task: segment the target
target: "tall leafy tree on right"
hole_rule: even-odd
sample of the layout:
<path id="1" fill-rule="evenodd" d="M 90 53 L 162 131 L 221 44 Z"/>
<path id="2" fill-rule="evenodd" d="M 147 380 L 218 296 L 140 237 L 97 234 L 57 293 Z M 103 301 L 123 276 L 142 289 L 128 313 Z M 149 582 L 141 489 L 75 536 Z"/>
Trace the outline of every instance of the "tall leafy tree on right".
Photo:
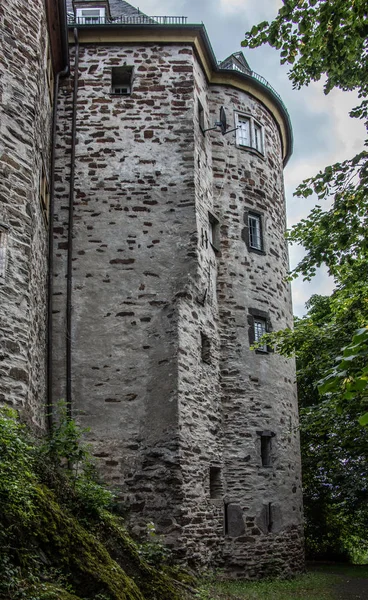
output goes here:
<path id="1" fill-rule="evenodd" d="M 294 331 L 286 330 L 267 335 L 267 343 L 274 345 L 281 354 L 296 355 L 299 399 L 301 410 L 301 433 L 305 498 L 307 550 L 311 557 L 349 557 L 360 561 L 368 552 L 367 532 L 368 528 L 368 476 L 367 471 L 368 435 L 368 155 L 367 142 L 356 156 L 330 166 L 300 184 L 295 193 L 300 199 L 316 194 L 318 202 L 309 215 L 288 231 L 289 242 L 303 245 L 307 253 L 290 275 L 310 280 L 321 265 L 325 265 L 336 286 L 330 297 L 313 296 L 307 305 L 307 316 L 296 320 Z M 368 25 L 366 0 L 283 0 L 283 5 L 273 23 L 262 22 L 246 34 L 242 45 L 254 48 L 267 43 L 280 51 L 281 63 L 291 65 L 289 77 L 296 89 L 323 78 L 325 95 L 335 88 L 345 91 L 357 91 L 361 103 L 350 112 L 350 117 L 362 119 L 368 129 Z"/>

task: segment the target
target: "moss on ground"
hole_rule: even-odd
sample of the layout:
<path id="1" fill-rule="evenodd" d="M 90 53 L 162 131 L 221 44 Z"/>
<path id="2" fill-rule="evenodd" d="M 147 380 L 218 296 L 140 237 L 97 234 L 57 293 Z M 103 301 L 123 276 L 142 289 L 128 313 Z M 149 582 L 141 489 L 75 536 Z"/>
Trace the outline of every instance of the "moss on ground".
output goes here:
<path id="1" fill-rule="evenodd" d="M 0 413 L 0 600 L 102 600 L 185 600 L 190 594 L 189 589 L 160 568 L 154 568 L 141 556 L 138 545 L 129 537 L 121 518 L 106 510 L 104 494 L 93 485 L 88 487 L 87 501 L 81 494 L 66 502 L 68 494 L 71 498 L 77 486 L 56 468 L 52 480 L 52 489 L 44 483 L 49 476 L 50 464 L 44 469 L 37 458 L 37 445 L 11 413 Z M 89 509 L 83 513 L 83 501 Z M 84 482 L 80 489 L 87 489 Z M 91 501 L 90 489 L 94 494 Z"/>

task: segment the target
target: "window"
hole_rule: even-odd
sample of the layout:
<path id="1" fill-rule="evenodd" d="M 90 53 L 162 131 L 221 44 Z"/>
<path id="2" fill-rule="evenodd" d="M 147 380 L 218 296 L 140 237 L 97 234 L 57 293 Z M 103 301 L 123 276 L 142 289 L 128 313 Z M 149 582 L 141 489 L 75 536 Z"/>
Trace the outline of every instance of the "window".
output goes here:
<path id="1" fill-rule="evenodd" d="M 47 64 L 46 69 L 47 85 L 48 85 L 50 100 L 52 104 L 53 102 L 54 88 L 54 74 L 52 60 L 50 45 L 48 43 L 47 52 Z"/>
<path id="2" fill-rule="evenodd" d="M 199 125 L 202 132 L 204 132 L 205 128 L 204 111 L 203 107 L 200 101 L 198 99 L 198 113 Z"/>
<path id="3" fill-rule="evenodd" d="M 272 466 L 272 454 L 271 456 L 272 448 L 272 438 L 276 435 L 271 431 L 260 431 L 256 433 L 260 436 L 261 446 L 261 461 L 263 467 L 268 467 Z"/>
<path id="4" fill-rule="evenodd" d="M 237 130 L 236 133 L 237 145 L 255 149 L 255 150 L 264 155 L 263 129 L 262 125 L 257 122 L 253 117 L 246 115 L 241 115 L 235 112 L 235 118 Z"/>
<path id="5" fill-rule="evenodd" d="M 202 361 L 208 364 L 212 363 L 211 362 L 211 344 L 210 340 L 208 336 L 202 332 L 201 333 L 201 357 Z"/>
<path id="6" fill-rule="evenodd" d="M 271 326 L 269 318 L 267 313 L 263 311 L 256 309 L 249 308 L 249 312 L 248 317 L 249 331 L 248 329 L 249 337 L 249 342 L 251 346 L 260 340 L 263 335 L 271 331 Z M 272 352 L 272 349 L 265 344 L 254 351 L 257 353 L 266 353 Z"/>
<path id="7" fill-rule="evenodd" d="M 251 147 L 251 121 L 249 117 L 245 117 L 238 115 L 237 122 L 238 129 L 237 130 L 237 143 L 242 146 L 246 146 Z"/>
<path id="8" fill-rule="evenodd" d="M 262 126 L 257 123 L 257 122 L 253 121 L 254 135 L 253 143 L 252 146 L 258 151 L 263 154 L 263 135 Z"/>
<path id="9" fill-rule="evenodd" d="M 78 24 L 92 25 L 105 23 L 105 8 L 102 7 L 98 8 L 94 8 L 76 9 L 76 19 Z"/>
<path id="10" fill-rule="evenodd" d="M 245 526 L 243 518 L 243 512 L 241 506 L 237 504 L 233 503 L 224 503 L 224 532 L 226 536 L 233 537 L 238 537 L 245 534 Z"/>
<path id="11" fill-rule="evenodd" d="M 258 342 L 267 331 L 267 326 L 266 319 L 255 317 L 254 320 L 254 342 Z M 267 352 L 267 347 L 268 346 L 264 345 L 257 349 L 262 351 Z"/>
<path id="12" fill-rule="evenodd" d="M 5 277 L 6 269 L 6 256 L 7 252 L 8 232 L 8 226 L 4 224 L 0 223 L 0 280 Z"/>
<path id="13" fill-rule="evenodd" d="M 249 212 L 248 215 L 249 246 L 250 249 L 254 250 L 263 251 L 262 228 L 261 215 Z"/>
<path id="14" fill-rule="evenodd" d="M 131 95 L 132 82 L 133 68 L 132 66 L 125 66 L 121 67 L 112 67 L 112 80 L 111 78 L 112 89 L 111 87 L 112 94 L 119 95 Z"/>
<path id="15" fill-rule="evenodd" d="M 40 181 L 40 198 L 41 206 L 44 218 L 46 223 L 48 222 L 49 206 L 49 187 L 45 169 L 43 166 Z"/>
<path id="16" fill-rule="evenodd" d="M 220 230 L 219 221 L 213 214 L 209 212 L 208 214 L 209 222 L 209 241 L 213 249 L 217 252 L 220 250 Z"/>
<path id="17" fill-rule="evenodd" d="M 245 226 L 242 231 L 241 235 L 243 240 L 247 244 L 248 251 L 253 252 L 260 254 L 265 254 L 264 246 L 263 229 L 263 214 L 251 211 L 245 211 L 244 216 L 244 222 Z"/>
<path id="18" fill-rule="evenodd" d="M 211 466 L 209 476 L 210 474 L 210 499 L 221 499 L 223 495 L 223 488 L 221 472 L 221 468 L 217 466 Z"/>

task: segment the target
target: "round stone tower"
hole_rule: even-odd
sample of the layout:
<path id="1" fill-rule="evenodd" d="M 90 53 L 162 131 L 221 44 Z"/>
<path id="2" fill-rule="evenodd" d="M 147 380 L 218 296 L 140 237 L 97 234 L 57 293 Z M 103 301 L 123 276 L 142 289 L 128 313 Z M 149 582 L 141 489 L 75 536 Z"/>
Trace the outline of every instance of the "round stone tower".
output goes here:
<path id="1" fill-rule="evenodd" d="M 292 136 L 289 118 L 280 98 L 261 77 L 252 72 L 241 52 L 233 55 L 219 65 L 215 60 L 204 27 L 169 18 L 148 17 L 121 0 L 97 2 L 77 0 L 69 8 L 71 54 L 78 71 L 72 73 L 75 94 L 67 81 L 60 95 L 55 219 L 54 300 L 55 398 L 66 396 L 65 365 L 71 381 L 71 409 L 81 422 L 91 428 L 90 438 L 102 473 L 128 508 L 130 526 L 140 532 L 150 520 L 179 556 L 192 563 L 219 566 L 237 576 L 256 577 L 300 571 L 303 563 L 300 459 L 294 363 L 270 351 L 266 346 L 252 351 L 251 346 L 264 332 L 293 325 L 289 285 L 284 282 L 288 267 L 282 166 L 291 154 Z M 64 320 L 68 278 L 71 283 L 71 330 Z M 73 139 L 75 143 L 74 178 L 70 162 Z M 69 221 L 68 200 L 73 199 L 73 220 Z M 66 332 L 72 347 L 64 345 Z"/>

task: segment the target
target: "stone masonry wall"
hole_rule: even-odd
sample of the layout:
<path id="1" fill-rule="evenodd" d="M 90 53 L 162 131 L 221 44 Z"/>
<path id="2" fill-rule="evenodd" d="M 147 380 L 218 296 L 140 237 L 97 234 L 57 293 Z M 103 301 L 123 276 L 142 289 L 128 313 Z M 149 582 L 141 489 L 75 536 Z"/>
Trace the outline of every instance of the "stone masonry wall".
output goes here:
<path id="1" fill-rule="evenodd" d="M 47 31 L 43 0 L 2 0 L 0 8 L 1 29 L 0 64 L 0 221 L 9 227 L 8 232 L 5 276 L 0 276 L 0 402 L 21 409 L 23 416 L 38 426 L 43 426 L 45 411 L 46 306 L 47 258 L 47 226 L 40 203 L 40 183 L 43 163 L 47 176 L 49 162 L 51 123 L 51 106 L 46 71 L 46 57 Z"/>
<path id="2" fill-rule="evenodd" d="M 244 520 L 225 536 L 224 560 L 227 567 L 242 575 L 257 577 L 301 570 L 303 563 L 302 519 L 302 499 L 297 404 L 294 362 L 271 352 L 263 353 L 250 351 L 253 310 L 265 314 L 272 330 L 292 326 L 292 311 L 289 284 L 284 281 L 289 266 L 285 236 L 285 209 L 280 140 L 275 121 L 262 104 L 247 94 L 224 87 L 214 87 L 211 91 L 211 108 L 214 119 L 222 104 L 226 109 L 229 127 L 235 127 L 235 112 L 249 115 L 264 127 L 264 155 L 237 146 L 235 133 L 217 139 L 213 146 L 213 165 L 215 205 L 221 221 L 221 254 L 218 265 L 218 296 L 221 334 L 221 382 L 223 417 L 225 488 L 225 502 L 229 507 L 228 519 L 235 518 L 240 510 Z M 264 253 L 251 252 L 246 245 L 247 209 L 262 215 Z M 271 431 L 271 465 L 263 468 L 261 458 L 261 431 Z"/>
<path id="3" fill-rule="evenodd" d="M 125 45 L 84 45 L 80 47 L 73 252 L 72 339 L 73 411 L 81 423 L 91 428 L 90 438 L 104 478 L 119 491 L 119 498 L 130 509 L 130 525 L 138 532 L 152 519 L 179 556 L 196 565 L 209 564 L 223 567 L 237 575 L 256 577 L 299 570 L 302 565 L 301 490 L 294 363 L 271 353 L 251 352 L 249 332 L 253 311 L 263 311 L 274 329 L 291 325 L 292 315 L 289 286 L 283 281 L 289 265 L 284 237 L 285 215 L 280 138 L 275 121 L 263 105 L 249 95 L 229 87 L 209 86 L 190 45 Z M 71 81 L 61 90 L 57 152 L 54 310 L 55 398 L 65 397 L 65 318 L 67 235 L 72 103 Z M 265 155 L 236 146 L 236 133 L 222 136 L 219 130 L 203 133 L 199 123 L 199 101 L 203 109 L 205 129 L 217 122 L 220 105 L 225 106 L 230 128 L 236 111 L 251 115 L 264 127 Z M 263 214 L 264 253 L 250 252 L 246 243 L 247 209 Z M 111 68 L 124 65 L 134 67 L 132 94 L 128 96 L 111 96 Z M 260 431 L 272 431 L 272 465 L 262 468 Z"/>
<path id="4" fill-rule="evenodd" d="M 131 523 L 138 528 L 152 518 L 172 541 L 177 537 L 178 521 L 183 502 L 179 464 L 178 407 L 178 322 L 181 303 L 189 281 L 195 272 L 196 225 L 194 207 L 193 154 L 193 56 L 191 47 L 147 46 L 80 46 L 73 255 L 72 334 L 73 411 L 82 424 L 91 427 L 90 439 L 106 480 L 119 490 L 119 497 L 131 510 Z M 71 87 L 67 82 L 61 94 L 57 153 L 56 216 L 54 225 L 55 243 L 54 333 L 55 337 L 55 398 L 65 397 L 65 286 L 70 158 Z M 132 94 L 128 96 L 111 96 L 111 67 L 125 65 L 134 67 Z"/>

